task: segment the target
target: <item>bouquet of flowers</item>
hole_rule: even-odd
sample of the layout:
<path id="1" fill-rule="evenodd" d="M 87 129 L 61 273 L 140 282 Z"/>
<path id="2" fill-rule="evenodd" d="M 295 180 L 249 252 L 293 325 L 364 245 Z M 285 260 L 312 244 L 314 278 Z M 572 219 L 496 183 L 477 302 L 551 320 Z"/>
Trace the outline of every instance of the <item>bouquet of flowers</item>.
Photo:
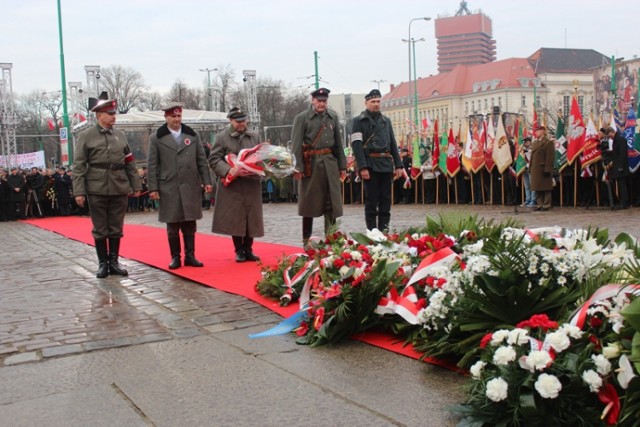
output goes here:
<path id="1" fill-rule="evenodd" d="M 232 154 L 225 155 L 225 159 L 232 168 L 237 168 L 234 175 L 227 175 L 223 180 L 223 185 L 228 186 L 236 177 L 253 175 L 262 176 L 268 175 L 280 178 L 290 175 L 294 172 L 296 163 L 293 154 L 286 147 L 276 146 L 266 143 L 262 143 L 250 149 L 241 149 L 238 155 Z"/>
<path id="2" fill-rule="evenodd" d="M 480 345 L 484 349 L 480 359 L 469 369 L 472 377 L 468 389 L 469 399 L 452 410 L 465 418 L 458 425 L 570 425 L 574 426 L 635 425 L 640 414 L 639 378 L 627 355 L 631 349 L 632 322 L 628 321 L 630 315 L 638 315 L 639 302 L 632 293 L 624 291 L 586 306 L 586 315 L 582 329 L 574 321 L 560 325 L 545 315 L 535 315 L 510 329 L 500 329 L 485 336 Z"/>

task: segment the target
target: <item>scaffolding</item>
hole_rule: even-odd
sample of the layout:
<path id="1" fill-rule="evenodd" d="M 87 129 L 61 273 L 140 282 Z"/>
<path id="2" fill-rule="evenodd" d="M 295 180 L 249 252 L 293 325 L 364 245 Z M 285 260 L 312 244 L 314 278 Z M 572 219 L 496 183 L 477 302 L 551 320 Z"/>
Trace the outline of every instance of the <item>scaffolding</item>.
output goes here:
<path id="1" fill-rule="evenodd" d="M 14 100 L 12 88 L 12 77 L 11 75 L 12 63 L 0 63 L 0 67 L 2 74 L 0 81 L 1 123 L 2 145 L 2 152 L 5 162 L 7 168 L 18 165 L 17 158 L 16 131 L 17 123 L 15 113 Z"/>
<path id="2" fill-rule="evenodd" d="M 245 99 L 249 113 L 249 128 L 253 131 L 259 133 L 260 127 L 260 115 L 258 111 L 257 98 L 257 89 L 256 70 L 243 70 L 245 95 Z"/>

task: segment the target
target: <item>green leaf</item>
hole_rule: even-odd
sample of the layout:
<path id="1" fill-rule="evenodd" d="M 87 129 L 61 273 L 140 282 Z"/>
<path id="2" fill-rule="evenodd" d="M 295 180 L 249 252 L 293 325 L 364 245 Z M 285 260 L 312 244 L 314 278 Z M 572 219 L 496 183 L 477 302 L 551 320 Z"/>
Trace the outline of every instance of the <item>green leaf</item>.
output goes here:
<path id="1" fill-rule="evenodd" d="M 640 332 L 640 298 L 637 298 L 626 307 L 620 312 L 626 321 L 638 332 Z"/>

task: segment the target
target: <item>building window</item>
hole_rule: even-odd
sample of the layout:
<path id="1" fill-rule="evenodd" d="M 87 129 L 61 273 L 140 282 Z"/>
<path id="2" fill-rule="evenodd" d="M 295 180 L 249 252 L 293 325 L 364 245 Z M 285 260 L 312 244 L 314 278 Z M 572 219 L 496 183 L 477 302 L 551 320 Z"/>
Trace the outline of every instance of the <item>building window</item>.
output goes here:
<path id="1" fill-rule="evenodd" d="M 488 99 L 485 98 L 484 103 L 484 109 L 487 110 L 488 110 Z"/>
<path id="2" fill-rule="evenodd" d="M 474 113 L 476 111 L 475 106 L 475 101 L 471 101 L 471 109 Z"/>
<path id="3" fill-rule="evenodd" d="M 469 112 L 469 104 L 467 100 L 465 103 L 465 114 L 468 114 Z"/>
<path id="4" fill-rule="evenodd" d="M 527 96 L 523 95 L 521 97 L 521 107 L 526 107 L 526 97 Z"/>
<path id="5" fill-rule="evenodd" d="M 570 108 L 570 97 L 569 95 L 565 95 L 564 97 L 563 95 L 563 106 L 562 110 L 563 114 L 563 117 L 567 117 L 569 116 Z"/>
<path id="6" fill-rule="evenodd" d="M 498 106 L 502 107 L 502 104 L 501 97 L 498 97 Z"/>
<path id="7" fill-rule="evenodd" d="M 491 106 L 494 107 L 495 105 L 495 98 L 492 97 L 491 100 Z"/>
<path id="8" fill-rule="evenodd" d="M 578 96 L 578 103 L 579 109 L 582 115 L 584 116 L 584 96 Z"/>

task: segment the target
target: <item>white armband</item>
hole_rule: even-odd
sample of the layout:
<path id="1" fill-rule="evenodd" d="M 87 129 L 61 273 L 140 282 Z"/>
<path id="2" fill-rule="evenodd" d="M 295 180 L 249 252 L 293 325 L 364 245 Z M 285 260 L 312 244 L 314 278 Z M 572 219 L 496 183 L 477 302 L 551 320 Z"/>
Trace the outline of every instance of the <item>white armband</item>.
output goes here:
<path id="1" fill-rule="evenodd" d="M 350 142 L 352 143 L 355 141 L 361 141 L 363 140 L 363 136 L 361 132 L 355 132 L 350 135 Z"/>

